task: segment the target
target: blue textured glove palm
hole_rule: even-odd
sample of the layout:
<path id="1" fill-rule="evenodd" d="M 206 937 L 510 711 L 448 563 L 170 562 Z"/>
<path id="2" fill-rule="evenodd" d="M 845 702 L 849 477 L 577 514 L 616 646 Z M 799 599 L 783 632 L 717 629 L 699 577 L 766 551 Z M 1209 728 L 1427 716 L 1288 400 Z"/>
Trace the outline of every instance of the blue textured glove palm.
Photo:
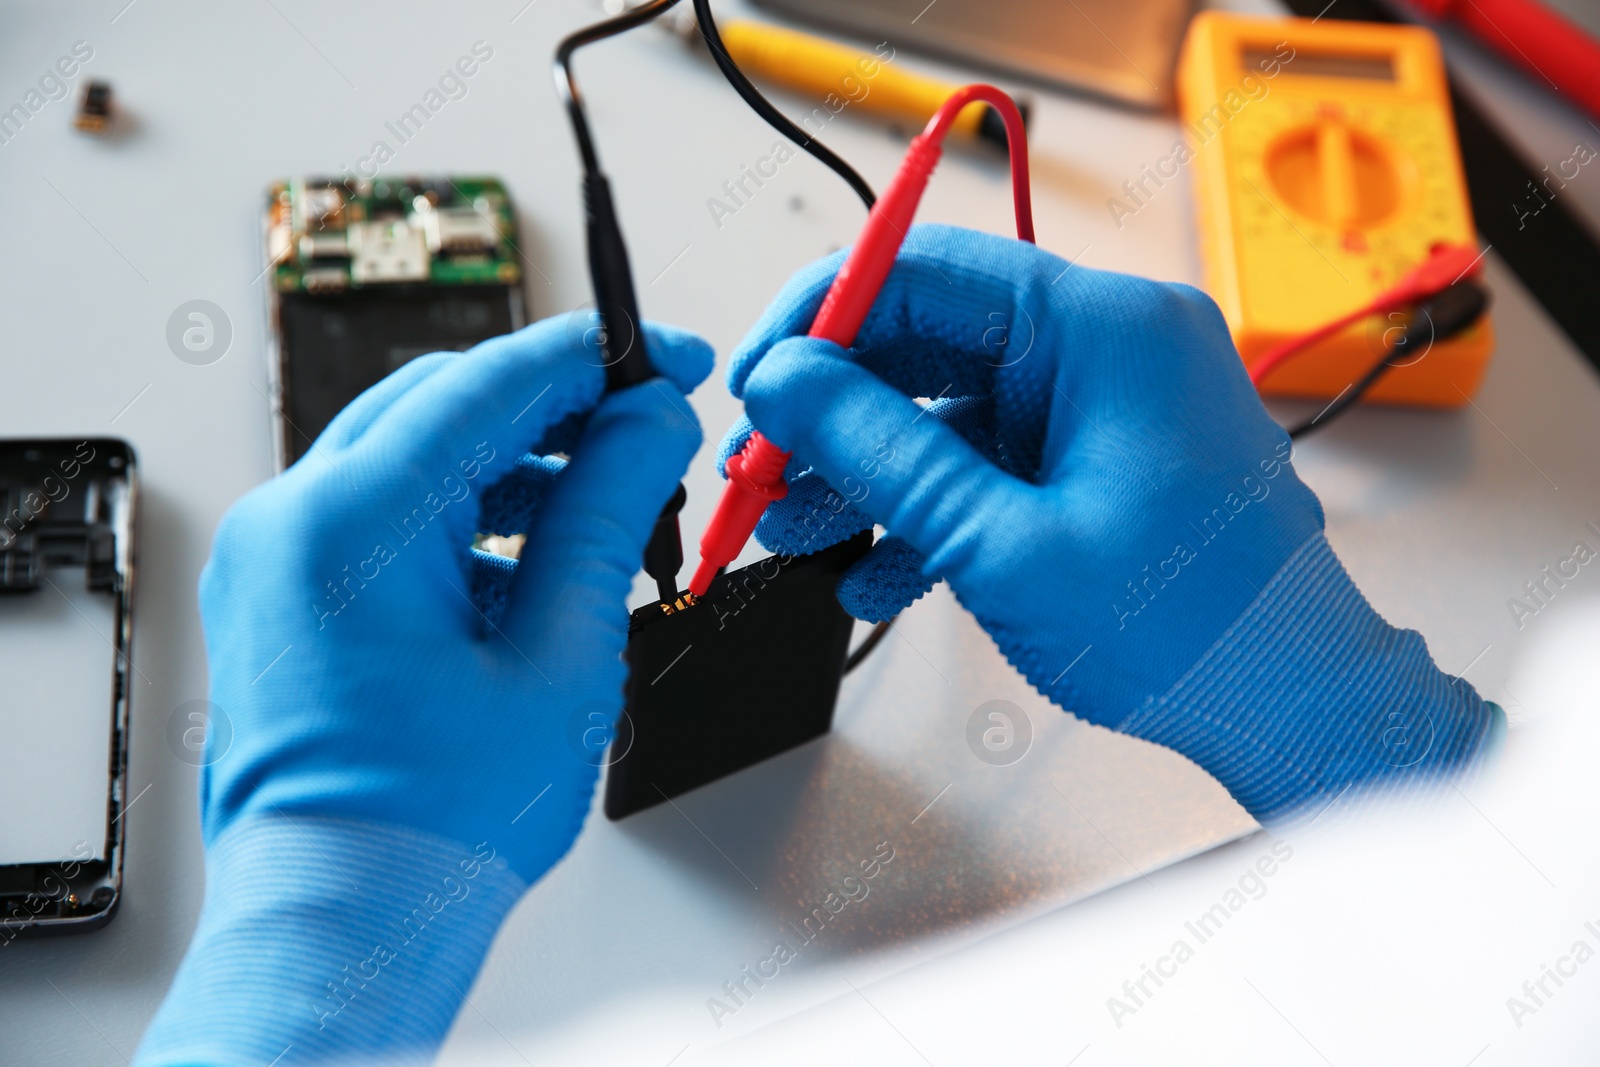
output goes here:
<path id="1" fill-rule="evenodd" d="M 1259 819 L 1281 817 L 1345 788 L 1452 772 L 1483 746 L 1492 713 L 1473 691 L 1435 669 L 1418 634 L 1390 627 L 1365 603 L 1323 539 L 1321 505 L 1291 468 L 1289 440 L 1260 405 L 1213 302 L 1192 288 L 1079 268 L 1027 243 L 946 227 L 914 227 L 852 350 L 803 336 L 843 256 L 813 264 L 790 283 L 735 355 L 728 379 L 757 428 L 793 454 L 790 494 L 764 516 L 756 535 L 771 551 L 812 552 L 879 522 L 889 534 L 841 583 L 840 599 L 858 618 L 888 619 L 943 578 L 1035 688 L 1084 719 L 1174 747 L 1210 771 Z M 746 419 L 724 438 L 723 459 L 742 445 L 751 428 Z"/>
<path id="2" fill-rule="evenodd" d="M 554 319 L 461 353 L 413 360 L 340 413 L 302 462 L 241 500 L 222 522 L 200 588 L 214 703 L 232 723 L 232 747 L 209 751 L 201 779 L 202 827 L 208 851 L 208 893 L 194 945 L 141 1051 L 140 1064 L 300 1062 L 338 1054 L 426 1060 L 442 1038 L 502 917 L 526 887 L 567 852 L 590 807 L 602 740 L 622 697 L 628 595 L 649 532 L 702 438 L 683 394 L 710 373 L 712 354 L 706 343 L 677 331 L 649 328 L 652 361 L 668 376 L 602 399 L 603 370 Z M 527 532 L 524 562 L 511 569 L 468 551 L 481 513 L 501 533 Z M 514 469 L 521 514 L 508 515 L 489 486 Z M 571 451 L 572 462 L 523 459 L 531 444 L 535 452 Z"/>

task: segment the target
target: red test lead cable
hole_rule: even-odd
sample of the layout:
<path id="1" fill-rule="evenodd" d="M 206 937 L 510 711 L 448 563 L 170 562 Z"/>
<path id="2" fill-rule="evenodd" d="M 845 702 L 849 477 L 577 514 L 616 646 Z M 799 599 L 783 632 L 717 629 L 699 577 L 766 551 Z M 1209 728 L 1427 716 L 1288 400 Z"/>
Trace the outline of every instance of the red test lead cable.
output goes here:
<path id="1" fill-rule="evenodd" d="M 1428 259 L 1407 273 L 1391 288 L 1381 293 L 1369 303 L 1310 332 L 1287 339 L 1263 353 L 1248 368 L 1250 380 L 1258 387 L 1272 371 L 1287 361 L 1297 358 L 1315 345 L 1367 317 L 1396 310 L 1436 295 L 1463 278 L 1478 275 L 1483 254 L 1468 245 L 1441 244 L 1432 250 Z"/>
<path id="2" fill-rule="evenodd" d="M 871 211 L 863 230 L 827 293 L 808 335 L 850 347 L 889 273 L 932 172 L 942 153 L 942 142 L 964 106 L 976 101 L 989 102 L 1002 117 L 1007 132 L 1018 238 L 1034 242 L 1024 124 L 1015 102 L 1002 91 L 985 83 L 962 86 L 944 102 L 921 134 L 914 138 L 894 179 Z M 688 587 L 695 596 L 704 596 L 719 572 L 739 555 L 769 503 L 784 497 L 789 489 L 782 474 L 791 456 L 756 431 L 741 451 L 726 462 L 727 485 L 700 541 L 702 559 Z"/>

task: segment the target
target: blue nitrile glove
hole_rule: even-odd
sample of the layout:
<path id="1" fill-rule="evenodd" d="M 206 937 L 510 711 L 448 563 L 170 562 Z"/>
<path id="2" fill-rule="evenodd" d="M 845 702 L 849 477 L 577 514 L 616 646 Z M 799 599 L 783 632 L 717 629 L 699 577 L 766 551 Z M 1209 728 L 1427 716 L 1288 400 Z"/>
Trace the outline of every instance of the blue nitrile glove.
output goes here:
<path id="1" fill-rule="evenodd" d="M 1263 410 L 1212 300 L 1192 288 L 1079 268 L 1027 243 L 941 226 L 914 227 L 852 350 L 803 336 L 844 254 L 814 264 L 791 282 L 734 356 L 728 382 L 762 432 L 793 454 L 790 495 L 769 509 L 756 534 L 773 552 L 810 553 L 880 522 L 889 534 L 843 578 L 840 601 L 861 619 L 886 620 L 944 578 L 1020 672 L 1045 696 L 1090 721 L 1174 748 L 1216 776 L 1251 813 L 1263 820 L 1283 817 L 1347 788 L 1453 772 L 1481 751 L 1493 707 L 1433 665 L 1420 635 L 1390 627 L 1369 607 L 1327 545 L 1321 504 L 1290 467 L 1290 440 Z M 741 446 L 751 427 L 744 420 L 723 441 L 722 458 Z M 923 409 L 911 397 L 938 398 Z"/>
<path id="2" fill-rule="evenodd" d="M 139 1064 L 228 1064 L 428 1060 L 444 1035 L 503 916 L 527 887 L 567 852 L 590 807 L 602 742 L 621 702 L 628 614 L 624 603 L 650 531 L 702 437 L 684 396 L 713 366 L 709 346 L 682 331 L 648 329 L 651 358 L 667 376 L 601 399 L 604 372 L 575 334 L 553 319 L 470 350 L 418 358 L 367 392 L 337 417 L 303 460 L 235 505 L 220 525 L 200 593 L 216 714 L 200 784 L 208 883 L 196 938 L 140 1051 Z M 470 550 L 482 503 L 494 533 L 528 533 L 520 565 L 497 565 Z M 521 458 L 532 451 L 570 451 L 571 463 Z M 471 598 L 503 600 L 492 624 Z M 490 488 L 515 467 L 513 492 Z"/>

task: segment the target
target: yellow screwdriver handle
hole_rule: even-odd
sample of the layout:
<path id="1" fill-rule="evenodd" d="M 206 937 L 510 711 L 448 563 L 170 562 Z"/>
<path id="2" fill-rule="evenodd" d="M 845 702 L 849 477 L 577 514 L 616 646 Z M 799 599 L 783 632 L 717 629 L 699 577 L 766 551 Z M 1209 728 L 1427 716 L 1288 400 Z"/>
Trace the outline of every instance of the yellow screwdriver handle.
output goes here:
<path id="1" fill-rule="evenodd" d="M 920 124 L 930 118 L 957 86 L 889 66 L 892 57 L 866 52 L 789 29 L 737 19 L 718 26 L 729 57 L 747 73 L 826 100 L 828 93 L 872 111 L 903 116 Z M 976 103 L 964 109 L 952 131 L 969 136 L 976 135 L 986 105 Z"/>

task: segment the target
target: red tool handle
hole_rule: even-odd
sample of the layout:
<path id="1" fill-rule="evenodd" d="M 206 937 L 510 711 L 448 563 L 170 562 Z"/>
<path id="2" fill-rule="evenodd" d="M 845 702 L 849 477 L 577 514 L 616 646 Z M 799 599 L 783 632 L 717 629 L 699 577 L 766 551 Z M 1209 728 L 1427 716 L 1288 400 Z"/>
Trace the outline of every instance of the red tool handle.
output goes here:
<path id="1" fill-rule="evenodd" d="M 1415 6 L 1433 18 L 1453 18 L 1471 33 L 1564 94 L 1595 117 L 1600 119 L 1600 44 L 1569 21 L 1534 0 L 1413 0 Z"/>
<path id="2" fill-rule="evenodd" d="M 858 239 L 830 287 L 808 334 L 850 347 L 888 275 L 933 170 L 942 154 L 942 141 L 964 106 L 979 99 L 992 104 L 1003 118 L 1007 129 L 1018 237 L 1033 242 L 1025 134 L 1021 115 L 1012 99 L 994 86 L 975 84 L 962 87 L 944 103 L 921 134 L 914 138 L 894 179 L 873 208 Z M 725 469 L 729 480 L 701 539 L 701 560 L 688 587 L 695 596 L 704 596 L 718 573 L 740 554 L 768 504 L 788 494 L 783 472 L 791 456 L 756 430 L 739 453 L 729 458 Z"/>

